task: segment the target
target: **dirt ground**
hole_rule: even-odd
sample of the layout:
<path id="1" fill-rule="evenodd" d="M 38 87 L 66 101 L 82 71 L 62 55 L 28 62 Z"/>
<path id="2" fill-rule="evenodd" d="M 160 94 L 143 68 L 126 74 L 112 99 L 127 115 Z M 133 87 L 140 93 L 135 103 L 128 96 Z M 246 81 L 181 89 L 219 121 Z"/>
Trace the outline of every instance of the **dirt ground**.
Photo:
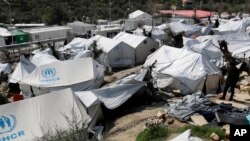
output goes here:
<path id="1" fill-rule="evenodd" d="M 127 113 L 110 121 L 106 124 L 105 139 L 105 140 L 112 141 L 135 141 L 138 134 L 140 132 L 144 129 L 145 129 L 145 124 L 148 118 L 149 119 L 155 117 L 157 112 L 159 111 L 163 111 L 164 109 L 163 110 L 164 103 L 155 103 L 150 105 L 137 107 L 128 111 L 131 111 Z M 211 97 L 211 100 L 219 104 L 223 102 L 226 103 L 230 103 L 234 106 L 240 108 L 245 108 L 249 106 L 250 106 L 250 96 L 248 90 L 243 88 L 250 84 L 250 82 L 246 85 L 241 84 L 240 88 L 242 90 L 236 89 L 236 93 L 233 101 L 221 100 L 219 100 L 219 97 L 223 94 L 216 95 Z M 139 66 L 134 68 L 125 70 L 114 74 L 109 76 L 106 76 L 105 79 L 106 82 L 112 82 L 116 80 L 126 76 L 134 72 L 138 72 L 141 68 L 141 66 Z M 183 123 L 177 120 L 175 120 L 173 124 L 168 127 L 172 128 L 175 128 L 180 127 L 186 125 L 186 123 Z M 172 134 L 174 135 L 170 135 L 170 136 L 167 140 L 173 139 L 174 137 L 179 136 L 176 134 Z M 228 94 L 226 98 L 227 99 L 229 98 L 230 94 Z"/>

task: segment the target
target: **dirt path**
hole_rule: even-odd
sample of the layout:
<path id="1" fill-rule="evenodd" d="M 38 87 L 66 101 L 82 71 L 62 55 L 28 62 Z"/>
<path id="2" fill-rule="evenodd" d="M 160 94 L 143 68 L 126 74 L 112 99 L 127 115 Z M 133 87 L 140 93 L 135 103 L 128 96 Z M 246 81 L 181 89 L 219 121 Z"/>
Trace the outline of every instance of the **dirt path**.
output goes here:
<path id="1" fill-rule="evenodd" d="M 117 72 L 111 75 L 108 75 L 104 77 L 104 81 L 108 83 L 110 83 L 114 82 L 114 81 L 122 78 L 129 75 L 129 74 L 137 72 L 141 70 L 142 66 L 142 65 L 128 69 Z"/>
<path id="2" fill-rule="evenodd" d="M 115 120 L 114 123 L 109 123 L 108 132 L 107 130 L 106 139 L 109 141 L 134 141 L 136 140 L 136 136 L 145 128 L 145 124 L 147 120 L 147 119 L 155 117 L 156 113 L 159 111 L 163 111 L 162 105 L 158 105 L 154 106 L 148 106 L 146 109 L 145 107 L 141 108 L 134 112 L 126 115 Z M 185 123 L 182 123 L 176 120 L 175 120 L 174 124 L 173 124 L 169 127 L 171 128 L 179 127 L 185 125 Z"/>

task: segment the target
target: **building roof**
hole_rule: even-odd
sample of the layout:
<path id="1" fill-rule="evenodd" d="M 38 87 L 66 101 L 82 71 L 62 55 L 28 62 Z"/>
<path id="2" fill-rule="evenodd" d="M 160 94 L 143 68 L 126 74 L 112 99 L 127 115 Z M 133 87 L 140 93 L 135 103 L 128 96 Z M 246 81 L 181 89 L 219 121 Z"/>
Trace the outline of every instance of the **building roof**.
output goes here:
<path id="1" fill-rule="evenodd" d="M 26 33 L 18 30 L 14 30 L 10 32 L 14 35 L 25 35 Z"/>
<path id="2" fill-rule="evenodd" d="M 120 32 L 120 33 L 116 35 L 113 39 L 119 40 L 124 42 L 133 47 L 134 48 L 138 47 L 138 45 L 142 43 L 146 38 L 147 40 L 147 37 L 143 36 L 134 35 L 123 32 Z"/>
<path id="3" fill-rule="evenodd" d="M 32 33 L 37 33 L 44 32 L 53 31 L 67 29 L 71 29 L 71 28 L 63 26 L 52 26 L 54 27 L 50 27 L 38 28 L 34 28 L 22 30 L 25 32 Z"/>
<path id="4" fill-rule="evenodd" d="M 173 14 L 185 17 L 192 18 L 195 14 L 194 10 L 160 10 L 158 11 L 162 14 Z M 196 17 L 199 18 L 203 18 L 208 17 L 213 15 L 213 13 L 209 11 L 197 10 L 196 11 Z"/>
<path id="5" fill-rule="evenodd" d="M 67 23 L 68 26 L 74 26 L 74 25 L 78 26 L 87 27 L 91 27 L 96 26 L 96 25 L 84 23 L 85 22 L 75 21 L 71 23 Z"/>
<path id="6" fill-rule="evenodd" d="M 8 36 L 12 36 L 12 33 L 6 29 L 5 28 L 1 28 L 0 26 L 0 36 L 7 37 Z"/>

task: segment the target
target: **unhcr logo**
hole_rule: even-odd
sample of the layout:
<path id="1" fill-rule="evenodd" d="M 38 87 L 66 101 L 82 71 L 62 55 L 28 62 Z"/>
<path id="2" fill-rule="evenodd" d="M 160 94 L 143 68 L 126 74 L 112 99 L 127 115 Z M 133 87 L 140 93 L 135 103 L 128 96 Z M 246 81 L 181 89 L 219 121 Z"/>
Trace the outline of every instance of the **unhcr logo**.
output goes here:
<path id="1" fill-rule="evenodd" d="M 42 76 L 45 78 L 51 78 L 55 76 L 56 75 L 56 71 L 55 68 L 46 68 L 42 70 Z"/>
<path id="2" fill-rule="evenodd" d="M 13 132 L 13 131 L 16 127 L 17 121 L 15 116 L 13 115 L 9 115 L 11 116 L 0 116 L 0 141 L 9 141 L 13 140 L 13 141 L 25 135 L 24 131 Z"/>
<path id="3" fill-rule="evenodd" d="M 16 126 L 16 117 L 13 115 L 9 115 L 11 116 L 1 116 L 0 119 L 0 134 L 1 134 L 13 131 Z"/>

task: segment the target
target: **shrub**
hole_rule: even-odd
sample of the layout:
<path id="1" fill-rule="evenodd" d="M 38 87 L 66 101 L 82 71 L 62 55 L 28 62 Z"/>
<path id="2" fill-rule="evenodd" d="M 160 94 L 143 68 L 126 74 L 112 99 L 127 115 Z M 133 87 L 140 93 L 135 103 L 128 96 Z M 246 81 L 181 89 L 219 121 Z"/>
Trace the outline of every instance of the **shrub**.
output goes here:
<path id="1" fill-rule="evenodd" d="M 136 139 L 136 141 L 148 141 L 157 140 L 162 138 L 166 138 L 169 134 L 169 132 L 167 128 L 165 126 L 157 124 L 158 125 L 149 126 L 141 132 L 138 135 Z"/>

